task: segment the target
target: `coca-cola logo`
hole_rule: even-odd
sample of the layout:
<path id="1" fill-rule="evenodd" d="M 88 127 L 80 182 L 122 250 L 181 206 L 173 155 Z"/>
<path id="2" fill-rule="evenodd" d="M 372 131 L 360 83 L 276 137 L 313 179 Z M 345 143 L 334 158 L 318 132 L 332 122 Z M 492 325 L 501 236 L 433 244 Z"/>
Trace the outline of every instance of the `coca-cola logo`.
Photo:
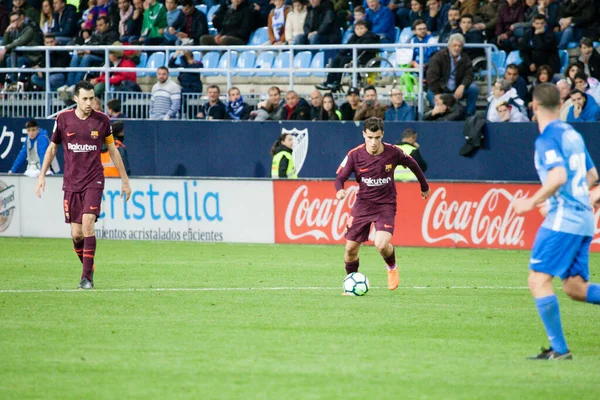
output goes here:
<path id="1" fill-rule="evenodd" d="M 450 240 L 455 243 L 476 244 L 484 243 L 488 245 L 495 244 L 513 246 L 523 246 L 524 226 L 524 217 L 516 215 L 512 209 L 512 200 L 528 195 L 521 188 L 513 194 L 506 189 L 494 188 L 488 190 L 478 201 L 468 201 L 446 200 L 447 193 L 446 188 L 440 187 L 432 193 L 426 206 L 422 220 L 421 229 L 423 239 L 428 243 L 435 243 L 445 240 Z"/>
<path id="2" fill-rule="evenodd" d="M 351 186 L 346 189 L 347 196 L 342 200 L 330 198 L 310 198 L 309 193 L 309 188 L 305 185 L 301 185 L 295 191 L 291 197 L 285 213 L 284 226 L 285 233 L 290 240 L 297 240 L 306 237 L 311 236 L 318 240 L 322 239 L 329 240 L 340 240 L 344 235 L 345 228 L 350 214 L 350 210 L 355 204 L 358 191 L 358 186 Z"/>

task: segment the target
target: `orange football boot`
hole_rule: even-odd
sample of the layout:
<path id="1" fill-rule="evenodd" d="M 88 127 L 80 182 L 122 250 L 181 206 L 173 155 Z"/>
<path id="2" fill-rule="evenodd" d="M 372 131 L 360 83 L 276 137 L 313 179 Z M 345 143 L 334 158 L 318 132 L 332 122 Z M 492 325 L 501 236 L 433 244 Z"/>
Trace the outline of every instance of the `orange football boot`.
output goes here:
<path id="1" fill-rule="evenodd" d="M 395 266 L 395 268 L 391 270 L 388 268 L 387 272 L 388 274 L 388 287 L 390 290 L 394 290 L 399 286 L 400 282 L 399 270 L 397 266 Z"/>

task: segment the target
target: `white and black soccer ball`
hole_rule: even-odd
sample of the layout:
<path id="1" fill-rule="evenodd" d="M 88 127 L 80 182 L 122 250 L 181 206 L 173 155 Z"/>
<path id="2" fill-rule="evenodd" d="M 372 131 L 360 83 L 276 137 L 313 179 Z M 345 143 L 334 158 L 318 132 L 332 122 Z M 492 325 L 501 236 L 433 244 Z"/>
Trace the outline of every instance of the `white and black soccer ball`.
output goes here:
<path id="1" fill-rule="evenodd" d="M 356 296 L 363 296 L 368 292 L 369 288 L 369 281 L 367 277 L 363 274 L 358 272 L 353 272 L 346 276 L 343 283 L 344 292 L 349 295 Z"/>

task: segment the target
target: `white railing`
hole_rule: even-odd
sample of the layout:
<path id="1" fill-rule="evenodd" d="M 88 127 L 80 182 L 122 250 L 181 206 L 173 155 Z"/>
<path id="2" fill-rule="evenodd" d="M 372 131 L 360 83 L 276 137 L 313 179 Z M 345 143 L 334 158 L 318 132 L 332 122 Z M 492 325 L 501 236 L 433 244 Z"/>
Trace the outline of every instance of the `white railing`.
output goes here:
<path id="1" fill-rule="evenodd" d="M 254 73 L 258 72 L 287 73 L 289 77 L 289 88 L 293 91 L 297 73 L 335 72 L 352 74 L 352 86 L 358 86 L 358 75 L 370 72 L 396 73 L 416 73 L 418 77 L 417 107 L 419 114 L 423 113 L 425 96 L 423 92 L 424 68 L 421 62 L 417 68 L 408 68 L 396 67 L 390 68 L 374 67 L 366 68 L 358 66 L 358 56 L 360 50 L 376 49 L 388 52 L 407 48 L 419 50 L 419 59 L 423 59 L 425 47 L 447 47 L 447 44 L 409 44 L 346 45 L 306 45 L 298 46 L 294 45 L 276 46 L 65 46 L 47 47 L 43 46 L 27 47 L 19 47 L 15 51 L 32 52 L 44 52 L 45 67 L 39 68 L 18 68 L 14 66 L 9 68 L 0 68 L 0 73 L 34 73 L 41 72 L 45 73 L 46 85 L 46 92 L 29 92 L 18 94 L 4 93 L 5 99 L 16 99 L 21 97 L 25 100 L 40 97 L 35 103 L 39 103 L 43 95 L 44 108 L 43 115 L 48 116 L 56 112 L 57 94 L 50 91 L 50 73 L 63 72 L 104 72 L 108 78 L 111 72 L 155 72 L 157 68 L 122 68 L 112 67 L 109 60 L 109 50 L 137 50 L 153 52 L 164 51 L 167 65 L 172 53 L 178 50 L 199 51 L 221 51 L 226 52 L 228 59 L 227 67 L 225 71 L 219 68 L 180 69 L 185 72 L 212 73 L 225 73 L 227 88 L 232 87 L 232 77 L 239 73 Z M 352 68 L 298 68 L 294 67 L 294 56 L 296 52 L 308 50 L 317 51 L 322 50 L 336 52 L 343 48 L 352 49 Z M 289 68 L 271 68 L 267 70 L 260 70 L 256 68 L 243 68 L 231 67 L 232 52 L 255 51 L 289 51 Z M 79 67 L 55 68 L 49 67 L 52 52 L 61 51 L 81 51 L 90 50 L 96 52 L 104 52 L 104 67 Z M 16 116 L 39 117 L 40 112 L 22 113 L 16 111 L 17 104 L 2 100 L 0 104 L 0 116 Z M 464 48 L 484 48 L 487 63 L 486 70 L 492 71 L 491 53 L 498 50 L 494 44 L 467 44 Z M 487 92 L 491 92 L 492 78 L 492 73 L 486 73 Z M 105 79 L 106 85 L 105 96 L 111 91 L 109 79 Z M 395 54 L 390 63 L 396 65 Z M 23 111 L 27 111 L 28 104 L 24 104 Z M 10 58 L 16 63 L 16 57 Z"/>

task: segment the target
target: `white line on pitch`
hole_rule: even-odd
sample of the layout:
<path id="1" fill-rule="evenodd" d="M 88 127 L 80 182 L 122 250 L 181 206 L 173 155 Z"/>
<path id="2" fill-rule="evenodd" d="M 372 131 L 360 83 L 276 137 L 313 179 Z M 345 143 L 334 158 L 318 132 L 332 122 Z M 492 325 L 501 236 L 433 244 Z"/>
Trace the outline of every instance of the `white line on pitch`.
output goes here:
<path id="1" fill-rule="evenodd" d="M 327 290 L 341 290 L 341 287 L 257 287 L 255 288 L 127 288 L 97 289 L 89 290 L 89 292 L 165 292 L 188 291 L 192 292 L 213 291 L 294 291 Z M 529 288 L 524 286 L 520 287 L 492 286 L 454 286 L 442 287 L 420 286 L 401 286 L 397 289 L 406 290 L 433 290 L 454 289 L 467 290 L 471 289 L 476 290 L 524 290 Z M 59 293 L 82 292 L 84 290 L 74 289 L 3 289 L 0 293 Z M 371 287 L 371 289 L 381 289 L 384 287 Z"/>

